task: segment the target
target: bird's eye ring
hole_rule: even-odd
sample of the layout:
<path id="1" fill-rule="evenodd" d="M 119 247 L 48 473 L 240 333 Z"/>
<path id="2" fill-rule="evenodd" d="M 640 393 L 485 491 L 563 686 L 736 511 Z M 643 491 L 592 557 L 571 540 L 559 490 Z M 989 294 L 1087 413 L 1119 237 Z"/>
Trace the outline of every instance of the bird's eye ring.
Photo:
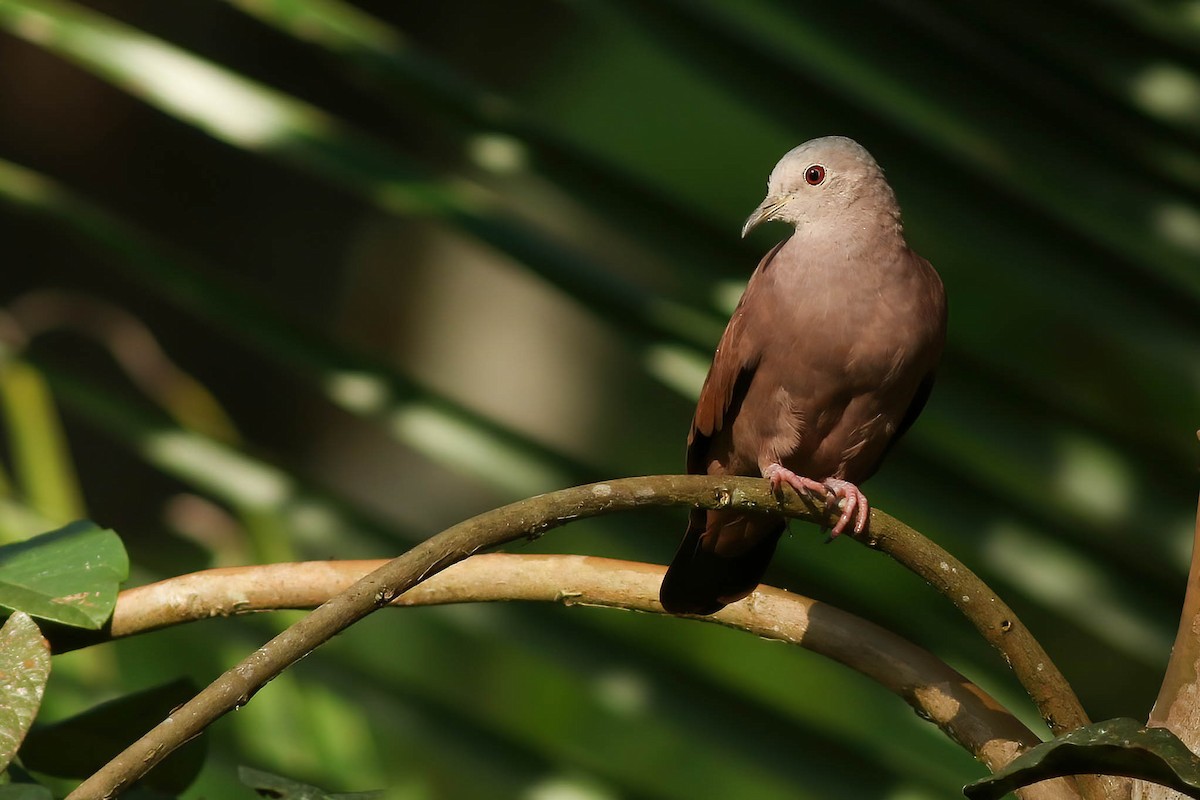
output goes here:
<path id="1" fill-rule="evenodd" d="M 810 185 L 815 186 L 820 184 L 825 180 L 826 172 L 823 166 L 814 164 L 808 167 L 804 174 L 806 182 Z"/>

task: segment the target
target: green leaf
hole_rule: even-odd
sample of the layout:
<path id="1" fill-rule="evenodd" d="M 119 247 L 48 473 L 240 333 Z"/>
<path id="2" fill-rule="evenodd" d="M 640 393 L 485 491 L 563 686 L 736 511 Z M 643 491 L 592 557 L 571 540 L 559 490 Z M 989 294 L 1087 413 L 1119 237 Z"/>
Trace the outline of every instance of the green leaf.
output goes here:
<path id="1" fill-rule="evenodd" d="M 68 719 L 35 728 L 28 735 L 20 756 L 24 766 L 37 772 L 64 778 L 87 778 L 197 692 L 199 687 L 187 679 L 181 679 L 109 701 Z M 140 782 L 139 786 L 167 793 L 180 793 L 193 781 L 203 765 L 206 749 L 204 737 L 197 737 L 173 752 Z"/>
<path id="2" fill-rule="evenodd" d="M 1144 726 L 1135 719 L 1119 718 L 1090 725 L 1030 749 L 994 775 L 965 787 L 963 793 L 972 800 L 994 800 L 1022 787 L 1051 778 L 1081 774 L 1109 774 L 1140 779 L 1167 786 L 1189 797 L 1200 798 L 1200 757 L 1194 754 L 1172 733 L 1164 728 Z"/>
<path id="3" fill-rule="evenodd" d="M 39 708 L 50 669 L 50 649 L 37 626 L 27 614 L 16 611 L 0 629 L 0 771 L 6 769 L 26 736 Z"/>
<path id="4" fill-rule="evenodd" d="M 119 584 L 128 577 L 128 558 L 118 535 L 85 519 L 19 543 L 0 547 L 0 607 L 23 611 L 35 617 L 76 627 L 99 629 L 110 617 L 114 607 Z"/>
<path id="5" fill-rule="evenodd" d="M 330 793 L 318 787 L 294 781 L 290 779 L 247 767 L 243 766 L 238 768 L 239 779 L 261 796 L 281 800 L 373 800 L 382 796 L 382 791 L 370 791 L 346 793 Z"/>

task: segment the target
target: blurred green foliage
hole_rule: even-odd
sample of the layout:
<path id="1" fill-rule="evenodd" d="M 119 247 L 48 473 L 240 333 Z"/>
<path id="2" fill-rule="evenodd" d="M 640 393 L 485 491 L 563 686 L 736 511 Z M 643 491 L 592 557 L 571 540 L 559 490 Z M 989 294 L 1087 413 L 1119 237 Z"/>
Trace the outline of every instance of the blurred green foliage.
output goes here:
<path id="1" fill-rule="evenodd" d="M 337 0 L 0 0 L 0 281 L 4 468 L 0 475 L 0 532 L 11 541 L 85 514 L 123 533 L 137 582 L 225 563 L 392 554 L 456 521 L 509 500 L 594 478 L 679 471 L 691 403 L 737 292 L 778 228 L 739 243 L 737 233 L 779 155 L 804 139 L 837 132 L 859 139 L 884 165 L 904 207 L 910 242 L 942 272 L 951 303 L 950 346 L 929 408 L 868 489 L 874 502 L 944 544 L 999 590 L 1045 643 L 1095 718 L 1146 715 L 1167 656 L 1185 577 L 1194 500 L 1200 364 L 1200 24 L 1190 5 L 1090 0 L 997 3 L 614 0 L 348 4 Z M 388 786 L 387 798 L 947 797 L 983 771 L 898 700 L 831 663 L 710 626 L 596 610 L 511 606 L 407 610 L 374 616 L 278 680 L 213 730 L 209 766 L 188 796 L 239 796 L 234 764 L 246 763 L 339 791 Z M 827 548 L 799 524 L 777 557 L 770 581 L 839 604 L 929 647 L 1036 724 L 1035 716 L 1002 665 L 943 601 L 893 565 L 846 541 Z M 57 658 L 47 697 L 47 719 L 184 673 L 206 682 L 288 621 L 283 617 L 209 622 Z M 586 522 L 527 547 L 668 560 L 683 527 L 679 513 Z"/>

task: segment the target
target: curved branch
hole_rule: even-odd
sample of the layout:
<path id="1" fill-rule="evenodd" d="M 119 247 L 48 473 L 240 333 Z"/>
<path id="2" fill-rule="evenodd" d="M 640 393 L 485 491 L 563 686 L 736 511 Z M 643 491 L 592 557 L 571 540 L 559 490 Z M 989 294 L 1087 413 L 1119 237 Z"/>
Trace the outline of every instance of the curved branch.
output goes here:
<path id="1" fill-rule="evenodd" d="M 991 697 L 932 654 L 877 625 L 829 605 L 772 587 L 761 587 L 749 598 L 703 620 L 747 631 L 762 637 L 796 644 L 849 666 L 895 693 L 994 771 L 1022 750 L 1041 741 Z M 454 565 L 397 598 L 392 605 L 409 606 L 516 600 L 610 607 L 663 614 L 657 595 L 664 571 L 663 566 L 574 555 L 521 555 L 494 553 L 474 556 Z M 173 578 L 122 592 L 112 621 L 111 635 L 114 639 L 200 619 L 270 610 L 313 608 L 386 562 L 382 561 L 333 561 L 216 569 Z"/>
<path id="2" fill-rule="evenodd" d="M 887 515 L 873 512 L 867 532 L 854 538 L 885 553 L 922 578 L 954 604 L 971 622 L 983 637 L 999 651 L 1036 705 L 1049 728 L 1056 736 L 1091 723 L 1072 688 L 1041 646 L 1015 614 L 981 579 L 949 553 L 905 524 Z"/>
<path id="3" fill-rule="evenodd" d="M 750 598 L 700 620 L 743 630 L 763 638 L 795 644 L 852 668 L 905 700 L 921 718 L 931 722 L 993 772 L 1041 740 L 995 700 L 934 655 L 886 629 L 840 609 L 785 590 L 762 586 Z M 665 570 L 663 566 L 587 556 L 491 553 L 473 556 L 454 565 L 393 600 L 392 606 L 417 606 L 518 600 L 616 608 L 662 614 L 657 592 Z M 122 591 L 106 639 L 121 638 L 203 619 L 286 609 L 311 609 L 386 562 L 382 560 L 348 560 L 210 569 Z M 1022 800 L 1078 798 L 1062 780 L 1021 791 Z"/>
<path id="4" fill-rule="evenodd" d="M 516 502 L 453 526 L 371 572 L 297 622 L 228 671 L 70 793 L 69 800 L 111 797 L 153 768 L 161 759 L 230 710 L 245 704 L 258 689 L 320 644 L 436 573 L 477 552 L 521 538 L 533 538 L 578 518 L 655 506 L 690 506 L 773 511 L 828 526 L 836 514 L 819 502 L 805 500 L 788 490 L 781 499 L 772 494 L 766 480 L 699 476 L 656 476 L 623 479 L 562 490 Z M 1073 692 L 1038 644 L 1010 610 L 977 577 L 947 553 L 892 517 L 873 509 L 867 535 L 857 537 L 918 573 L 954 602 L 990 642 L 1000 648 L 1054 730 L 1086 723 L 1086 718 Z"/>

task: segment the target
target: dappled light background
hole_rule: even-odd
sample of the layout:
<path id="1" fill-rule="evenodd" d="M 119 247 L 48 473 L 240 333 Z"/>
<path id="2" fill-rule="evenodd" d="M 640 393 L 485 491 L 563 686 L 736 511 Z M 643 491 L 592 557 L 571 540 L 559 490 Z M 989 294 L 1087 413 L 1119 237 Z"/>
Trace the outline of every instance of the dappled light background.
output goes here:
<path id="1" fill-rule="evenodd" d="M 717 338 L 755 262 L 784 230 L 769 225 L 744 243 L 736 236 L 779 155 L 805 139 L 835 133 L 859 139 L 884 166 L 904 208 L 909 241 L 940 270 L 950 295 L 950 343 L 929 408 L 867 489 L 874 501 L 967 561 L 1015 607 L 1076 687 L 1092 717 L 1146 716 L 1171 645 L 1189 557 L 1200 420 L 1200 22 L 1196 4 L 1141 4 L 1131 0 L 991 3 L 563 0 L 436 3 L 239 0 L 0 0 L 0 402 L 3 406 L 0 532 L 11 541 L 87 515 L 124 536 L 138 583 L 220 564 L 393 555 L 455 522 L 512 500 L 594 479 L 680 471 L 689 415 Z M 384 787 L 389 798 L 930 798 L 950 796 L 983 770 L 893 696 L 819 657 L 709 625 L 611 611 L 504 605 L 381 612 L 332 642 L 212 729 L 209 765 L 188 797 L 234 797 L 240 762 L 343 791 Z M 882 556 L 794 523 L 768 579 L 873 619 L 938 653 L 1036 726 L 1036 714 L 1002 664 L 943 600 Z M 43 716 L 50 719 L 184 673 L 206 683 L 295 617 L 263 616 L 198 624 L 58 658 Z M 683 531 L 681 511 L 582 522 L 515 550 L 592 553 L 666 563 Z"/>

